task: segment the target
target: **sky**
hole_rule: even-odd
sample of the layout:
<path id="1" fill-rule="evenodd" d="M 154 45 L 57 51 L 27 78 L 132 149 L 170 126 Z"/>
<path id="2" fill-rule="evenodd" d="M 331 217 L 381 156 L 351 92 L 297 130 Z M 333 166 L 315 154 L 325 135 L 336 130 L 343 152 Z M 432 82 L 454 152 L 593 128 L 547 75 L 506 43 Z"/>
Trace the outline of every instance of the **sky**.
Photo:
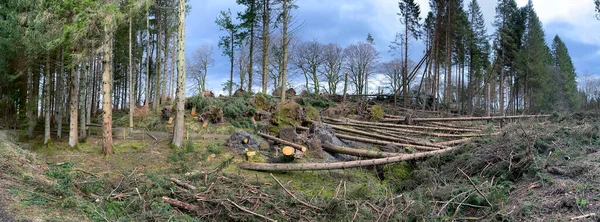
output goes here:
<path id="1" fill-rule="evenodd" d="M 390 42 L 394 41 L 395 34 L 403 30 L 397 14 L 399 12 L 397 0 L 297 0 L 298 9 L 292 12 L 298 22 L 302 24 L 301 28 L 296 34 L 298 39 L 306 41 L 316 40 L 323 43 L 338 43 L 343 47 L 365 40 L 369 32 L 375 40 L 375 46 L 379 52 L 381 57 L 380 61 L 386 61 L 392 58 L 389 48 Z M 559 35 L 567 46 L 577 71 L 579 79 L 585 75 L 591 75 L 600 76 L 600 21 L 595 18 L 593 0 L 533 0 L 534 7 L 544 26 L 547 41 L 550 46 L 555 35 Z M 192 52 L 203 44 L 213 45 L 214 49 L 213 57 L 215 61 L 214 66 L 209 68 L 207 78 L 207 89 L 214 91 L 216 95 L 223 94 L 221 84 L 229 78 L 229 60 L 223 56 L 217 45 L 220 36 L 226 34 L 214 23 L 220 11 L 230 9 L 233 14 L 242 11 L 243 7 L 237 5 L 234 0 L 190 0 L 191 11 L 186 20 L 186 55 L 191 56 Z M 496 0 L 478 0 L 483 12 L 489 35 L 495 31 L 492 25 L 495 13 Z M 417 41 L 411 47 L 409 53 L 410 59 L 418 61 L 423 55 L 424 45 Z M 421 8 L 421 17 L 425 18 L 429 10 L 428 0 L 416 0 Z M 516 0 L 519 7 L 526 5 L 528 0 Z"/>

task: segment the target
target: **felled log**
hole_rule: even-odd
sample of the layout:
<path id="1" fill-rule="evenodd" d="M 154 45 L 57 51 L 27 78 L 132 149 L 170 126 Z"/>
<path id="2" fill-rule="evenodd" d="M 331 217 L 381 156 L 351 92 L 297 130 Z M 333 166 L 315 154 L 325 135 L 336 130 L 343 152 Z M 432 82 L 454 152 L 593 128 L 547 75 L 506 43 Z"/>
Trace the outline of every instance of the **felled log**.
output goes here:
<path id="1" fill-rule="evenodd" d="M 336 146 L 328 144 L 322 144 L 323 151 L 324 150 L 330 152 L 349 155 L 358 157 L 373 158 L 391 157 L 394 156 L 402 155 L 404 154 L 375 151 L 371 151 L 345 147 Z"/>
<path id="2" fill-rule="evenodd" d="M 290 146 L 285 146 L 281 148 L 281 153 L 285 156 L 290 157 L 294 157 L 295 152 L 296 154 L 296 149 Z"/>
<path id="3" fill-rule="evenodd" d="M 412 118 L 413 123 L 414 122 L 430 122 L 435 121 L 440 122 L 465 121 L 471 121 L 492 120 L 496 120 L 513 119 L 517 119 L 538 118 L 545 118 L 553 116 L 551 115 L 522 115 L 520 116 L 502 116 L 480 117 L 465 117 L 443 118 Z"/>
<path id="4" fill-rule="evenodd" d="M 596 217 L 596 213 L 591 213 L 587 214 L 579 216 L 573 217 L 569 219 L 570 221 L 579 220 L 583 219 Z"/>
<path id="5" fill-rule="evenodd" d="M 399 119 L 403 119 L 406 117 L 402 116 L 399 116 L 387 114 L 384 114 L 385 119 L 386 118 Z"/>
<path id="6" fill-rule="evenodd" d="M 326 119 L 337 122 L 347 124 L 352 124 L 350 123 L 356 124 L 376 126 L 385 127 L 390 128 L 388 127 L 398 128 L 417 129 L 422 130 L 439 131 L 462 132 L 476 132 L 481 130 L 479 130 L 462 128 L 438 127 L 419 126 L 400 124 L 386 123 L 372 122 L 368 122 L 349 119 L 344 120 L 329 118 L 323 117 Z"/>
<path id="7" fill-rule="evenodd" d="M 246 147 L 245 152 L 246 160 L 248 160 L 254 156 L 256 156 L 256 152 L 254 151 L 249 151 Z M 248 142 L 244 143 L 247 144 L 247 143 Z M 247 140 L 246 138 L 245 140 Z"/>
<path id="8" fill-rule="evenodd" d="M 464 126 L 460 126 L 448 123 L 436 122 L 426 122 L 425 125 L 433 127 L 441 127 L 456 128 L 467 129 L 477 131 L 483 130 L 487 128 L 487 125 L 482 125 Z"/>
<path id="9" fill-rule="evenodd" d="M 310 129 L 308 127 L 298 126 L 296 126 L 296 129 L 302 131 L 307 131 Z"/>
<path id="10" fill-rule="evenodd" d="M 405 144 L 393 142 L 378 140 L 359 137 L 352 136 L 336 133 L 335 136 L 341 139 L 353 140 L 354 141 L 367 143 L 379 145 L 394 145 L 400 147 L 410 147 L 414 148 L 418 150 L 432 151 L 433 150 L 440 150 L 440 148 L 434 147 L 415 145 L 409 144 Z"/>
<path id="11" fill-rule="evenodd" d="M 290 142 L 283 140 L 273 136 L 258 132 L 260 133 L 257 134 L 267 139 L 269 139 L 279 143 L 285 145 L 292 147 L 300 151 L 305 152 L 306 152 L 307 148 L 303 146 Z"/>
<path id="12" fill-rule="evenodd" d="M 186 183 L 175 178 L 170 178 L 170 181 L 174 182 L 177 185 L 185 188 L 191 190 L 195 190 L 198 189 L 194 186 L 188 183 Z"/>
<path id="13" fill-rule="evenodd" d="M 469 138 L 465 138 L 457 140 L 448 141 L 435 143 L 435 144 L 445 146 L 453 145 L 466 142 L 471 140 L 475 137 L 467 137 Z"/>
<path id="14" fill-rule="evenodd" d="M 174 207 L 175 207 L 188 211 L 193 212 L 198 210 L 198 206 L 197 206 L 187 203 L 174 199 L 163 196 L 162 198 L 163 200 L 164 201 Z"/>
<path id="15" fill-rule="evenodd" d="M 347 132 L 356 134 L 370 137 L 389 141 L 398 142 L 409 143 L 410 141 L 401 138 L 386 136 L 367 132 L 359 130 L 347 128 L 335 125 L 327 124 L 336 130 Z M 314 120 L 309 122 L 314 123 Z"/>
<path id="16" fill-rule="evenodd" d="M 376 129 L 384 129 L 390 131 L 403 133 L 421 135 L 431 136 L 438 137 L 472 137 L 471 134 L 462 135 L 452 134 L 442 133 L 438 133 L 423 131 L 412 130 L 399 128 L 392 128 L 376 126 L 365 124 L 363 125 L 355 123 L 340 123 L 338 124 L 345 125 L 359 127 L 373 128 Z"/>
<path id="17" fill-rule="evenodd" d="M 349 168 L 370 166 L 386 164 L 434 156 L 449 152 L 457 149 L 457 147 L 447 149 L 409 154 L 401 154 L 397 156 L 374 159 L 342 162 L 326 163 L 309 163 L 289 164 L 267 163 L 243 163 L 239 165 L 240 168 L 249 170 L 266 171 L 295 171 L 318 170 L 322 170 L 345 169 Z"/>

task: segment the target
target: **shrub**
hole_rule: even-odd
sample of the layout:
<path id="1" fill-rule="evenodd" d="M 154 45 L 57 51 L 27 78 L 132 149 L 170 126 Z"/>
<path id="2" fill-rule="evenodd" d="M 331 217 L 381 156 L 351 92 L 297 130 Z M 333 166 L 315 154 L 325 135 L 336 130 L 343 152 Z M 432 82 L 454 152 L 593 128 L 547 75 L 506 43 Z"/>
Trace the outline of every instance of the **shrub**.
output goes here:
<path id="1" fill-rule="evenodd" d="M 306 107 L 305 108 L 306 114 L 306 118 L 309 120 L 319 120 L 320 116 L 320 114 L 318 110 L 314 107 L 312 106 L 308 106 Z"/>
<path id="2" fill-rule="evenodd" d="M 312 106 L 318 108 L 325 108 L 335 106 L 335 103 L 327 98 L 319 95 L 310 95 L 312 96 L 303 97 L 295 99 L 295 102 L 303 106 Z"/>
<path id="3" fill-rule="evenodd" d="M 370 110 L 371 120 L 373 121 L 377 121 L 383 119 L 384 115 L 383 116 L 383 111 L 381 107 L 382 106 L 377 105 L 373 105 Z"/>
<path id="4" fill-rule="evenodd" d="M 231 119 L 236 119 L 240 117 L 255 113 L 256 111 L 254 107 L 250 106 L 246 103 L 246 99 L 239 97 L 241 98 L 236 98 L 229 100 L 224 104 L 223 108 L 223 112 L 225 117 Z"/>

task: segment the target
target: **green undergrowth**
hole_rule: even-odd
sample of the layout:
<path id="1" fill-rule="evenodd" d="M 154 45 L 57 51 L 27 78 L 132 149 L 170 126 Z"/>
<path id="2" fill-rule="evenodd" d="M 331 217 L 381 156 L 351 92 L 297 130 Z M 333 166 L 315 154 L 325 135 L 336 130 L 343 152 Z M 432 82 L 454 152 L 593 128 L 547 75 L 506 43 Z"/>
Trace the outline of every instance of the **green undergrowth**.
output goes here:
<path id="1" fill-rule="evenodd" d="M 310 106 L 315 107 L 321 109 L 329 107 L 332 107 L 336 105 L 334 102 L 327 98 L 320 95 L 312 95 L 308 96 L 302 97 L 295 99 L 295 102 L 303 106 Z"/>
<path id="2" fill-rule="evenodd" d="M 210 106 L 214 106 L 222 108 L 223 112 L 226 122 L 230 122 L 234 127 L 241 128 L 253 128 L 254 126 L 250 118 L 256 112 L 257 108 L 249 104 L 249 100 L 251 99 L 251 95 L 247 94 L 247 95 L 240 97 L 214 98 L 210 98 L 195 96 L 189 99 L 188 104 L 189 108 L 196 107 L 197 113 L 201 114 L 202 113 L 208 110 Z M 262 96 L 257 96 L 257 98 L 261 98 L 260 105 L 267 106 L 269 100 L 261 94 L 258 94 Z"/>
<path id="3" fill-rule="evenodd" d="M 270 173 L 238 169 L 238 163 L 246 161 L 243 156 L 225 147 L 223 140 L 205 139 L 187 139 L 182 148 L 174 149 L 167 146 L 167 141 L 115 142 L 117 153 L 106 159 L 99 155 L 100 143 L 92 140 L 79 146 L 80 150 L 67 150 L 65 142 L 57 142 L 54 148 L 32 145 L 38 154 L 25 158 L 32 161 L 39 157 L 48 164 L 48 170 L 36 174 L 20 172 L 18 167 L 12 177 L 22 180 L 27 186 L 11 186 L 12 192 L 19 196 L 20 204 L 17 208 L 43 207 L 55 211 L 71 211 L 90 221 L 264 221 L 231 204 L 228 200 L 254 212 L 279 221 L 383 221 L 458 221 L 482 217 L 486 221 L 551 220 L 565 220 L 564 216 L 599 211 L 597 195 L 600 169 L 593 167 L 600 155 L 600 138 L 599 115 L 585 114 L 575 114 L 555 117 L 549 121 L 524 121 L 508 125 L 496 136 L 487 136 L 474 139 L 455 151 L 428 158 L 378 166 L 338 170 L 272 173 L 293 195 L 287 193 L 273 178 Z M 163 197 L 172 198 L 202 207 L 195 212 L 176 209 L 163 201 Z M 225 133 L 236 129 L 234 125 L 228 123 L 201 129 L 201 133 Z M 172 184 L 169 178 L 176 178 L 197 187 L 197 191 L 190 191 Z M 545 162 L 549 168 L 562 168 L 563 175 L 558 176 L 540 168 Z M 251 162 L 262 162 L 269 156 L 258 150 L 258 157 Z M 5 170 L 5 163 L 20 163 L 18 159 L 9 159 L 0 165 Z M 555 199 L 565 204 L 546 204 Z M 23 187 L 32 187 L 31 192 L 22 192 Z M 534 184 L 540 188 L 529 188 Z M 316 208 L 306 206 L 302 201 Z"/>

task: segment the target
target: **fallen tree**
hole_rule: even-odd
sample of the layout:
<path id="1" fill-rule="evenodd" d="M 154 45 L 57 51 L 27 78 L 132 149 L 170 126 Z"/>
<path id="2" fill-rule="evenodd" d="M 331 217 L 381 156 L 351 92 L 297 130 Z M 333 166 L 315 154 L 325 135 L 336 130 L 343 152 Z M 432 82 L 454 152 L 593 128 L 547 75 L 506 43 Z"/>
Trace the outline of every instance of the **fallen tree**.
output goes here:
<path id="1" fill-rule="evenodd" d="M 404 128 L 411 129 L 415 129 L 435 131 L 439 131 L 462 132 L 476 132 L 481 130 L 463 128 L 440 127 L 417 126 L 412 125 L 396 124 L 390 123 L 368 122 L 349 119 L 342 120 L 338 119 L 323 117 L 325 119 L 336 122 L 343 123 L 350 123 L 368 125 L 384 127 Z"/>
<path id="2" fill-rule="evenodd" d="M 257 134 L 267 139 L 269 139 L 279 143 L 285 145 L 292 147 L 300 151 L 305 152 L 307 151 L 307 148 L 298 144 L 297 144 L 283 140 L 273 136 L 258 132 Z"/>
<path id="3" fill-rule="evenodd" d="M 551 115 L 523 115 L 519 116 L 501 116 L 479 117 L 454 117 L 432 118 L 411 118 L 409 122 L 444 122 L 465 121 L 478 121 L 489 120 L 491 121 L 496 120 L 517 119 L 540 118 L 545 118 L 553 116 Z M 406 119 L 384 119 L 383 122 L 401 122 L 406 121 Z"/>
<path id="4" fill-rule="evenodd" d="M 399 137 L 395 136 L 389 136 L 372 133 L 367 132 L 359 130 L 347 128 L 335 125 L 330 124 L 326 124 L 337 130 L 352 133 L 382 140 L 393 142 L 398 142 L 407 144 L 411 144 L 415 145 L 433 147 L 444 148 L 446 147 L 439 146 L 432 144 L 423 142 L 419 142 L 409 139 Z M 353 125 L 351 126 L 356 126 L 361 127 L 360 125 Z M 312 124 L 315 121 L 311 121 Z"/>
<path id="5" fill-rule="evenodd" d="M 392 145 L 400 147 L 411 147 L 416 149 L 419 150 L 429 151 L 434 150 L 440 150 L 440 148 L 436 147 L 424 146 L 409 144 L 405 144 L 393 142 L 378 140 L 359 137 L 351 136 L 343 134 L 336 133 L 335 136 L 341 139 L 352 140 L 354 141 L 367 143 L 379 145 Z"/>
<path id="6" fill-rule="evenodd" d="M 348 123 L 340 122 L 339 125 L 346 125 L 356 127 L 360 127 L 376 129 L 382 129 L 394 132 L 409 134 L 423 135 L 427 136 L 442 137 L 448 137 L 452 138 L 461 137 L 475 137 L 485 135 L 487 134 L 454 134 L 442 133 L 438 133 L 423 131 L 414 130 L 398 128 L 394 128 L 384 127 L 366 124 Z"/>
<path id="7" fill-rule="evenodd" d="M 399 154 L 398 156 L 374 159 L 342 162 L 326 163 L 311 163 L 289 164 L 267 163 L 256 163 L 246 162 L 239 165 L 240 168 L 249 170 L 266 171 L 296 171 L 319 170 L 324 170 L 343 169 L 359 167 L 372 166 L 393 163 L 409 160 L 417 159 L 434 156 L 449 152 L 458 149 L 458 147 L 453 147 L 451 148 L 427 152 L 423 152 L 412 154 Z"/>
<path id="8" fill-rule="evenodd" d="M 352 148 L 336 146 L 328 144 L 322 144 L 323 151 L 324 150 L 330 152 L 349 155 L 358 157 L 373 158 L 391 157 L 395 156 L 402 155 L 404 154 L 397 153 L 393 153 L 378 151 L 372 151 Z"/>

